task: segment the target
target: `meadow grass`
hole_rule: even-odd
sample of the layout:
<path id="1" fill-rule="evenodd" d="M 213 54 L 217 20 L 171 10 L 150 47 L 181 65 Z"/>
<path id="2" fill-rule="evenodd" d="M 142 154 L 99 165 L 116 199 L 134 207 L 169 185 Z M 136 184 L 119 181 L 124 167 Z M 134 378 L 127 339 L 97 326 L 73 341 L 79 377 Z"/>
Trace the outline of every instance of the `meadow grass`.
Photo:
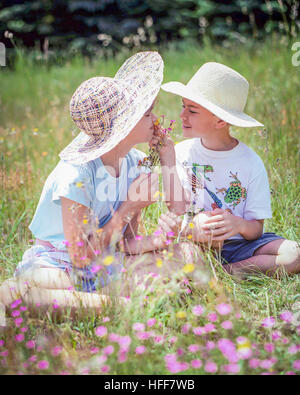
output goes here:
<path id="1" fill-rule="evenodd" d="M 21 373 L 62 373 L 159 374 L 178 373 L 191 374 L 226 373 L 257 374 L 261 373 L 282 374 L 289 372 L 300 373 L 299 350 L 300 319 L 296 327 L 291 322 L 291 310 L 300 299 L 300 276 L 276 278 L 254 275 L 246 281 L 238 281 L 224 273 L 217 260 L 209 254 L 205 258 L 207 269 L 201 272 L 202 286 L 196 289 L 188 281 L 186 272 L 166 284 L 158 278 L 154 278 L 150 288 L 137 290 L 126 307 L 121 307 L 117 301 L 103 308 L 102 316 L 73 317 L 67 313 L 63 319 L 46 313 L 34 319 L 16 303 L 11 316 L 7 318 L 7 325 L 0 334 L 0 372 L 4 374 Z M 61 67 L 36 66 L 20 56 L 14 71 L 2 68 L 0 75 L 0 98 L 1 200 L 0 281 L 11 277 L 25 250 L 30 247 L 32 236 L 28 228 L 40 196 L 44 182 L 58 161 L 58 154 L 77 133 L 69 117 L 68 106 L 71 95 L 82 81 L 96 75 L 112 76 L 128 55 L 121 53 L 116 59 L 95 59 L 91 62 L 78 56 Z M 231 44 L 227 48 L 207 43 L 202 46 L 186 45 L 178 49 L 166 49 L 161 52 L 165 62 L 164 81 L 177 80 L 186 83 L 202 63 L 209 61 L 221 62 L 237 70 L 249 80 L 250 88 L 247 112 L 266 125 L 265 130 L 233 128 L 232 134 L 255 150 L 262 158 L 268 172 L 272 198 L 273 219 L 265 221 L 265 231 L 273 231 L 289 239 L 299 241 L 299 107 L 299 68 L 292 66 L 290 45 L 285 38 L 276 37 L 263 43 Z M 179 115 L 181 108 L 180 98 L 161 91 L 155 111 L 157 115 L 165 114 L 168 119 L 175 119 L 178 125 L 173 134 L 174 142 L 182 141 Z M 166 209 L 162 202 L 147 208 L 143 216 L 145 233 L 150 233 L 155 227 L 160 213 Z M 140 149 L 147 151 L 147 145 L 140 145 Z"/>

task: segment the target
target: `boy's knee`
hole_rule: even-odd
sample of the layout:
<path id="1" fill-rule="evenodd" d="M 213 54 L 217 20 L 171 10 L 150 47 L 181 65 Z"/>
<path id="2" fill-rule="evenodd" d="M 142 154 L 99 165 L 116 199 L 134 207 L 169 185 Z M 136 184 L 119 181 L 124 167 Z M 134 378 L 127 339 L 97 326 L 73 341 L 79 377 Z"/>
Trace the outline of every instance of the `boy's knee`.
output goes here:
<path id="1" fill-rule="evenodd" d="M 285 240 L 280 246 L 280 247 L 278 251 L 278 255 L 276 261 L 277 265 L 283 266 L 288 273 L 296 273 L 300 272 L 300 249 L 299 244 L 295 241 L 289 240 Z"/>

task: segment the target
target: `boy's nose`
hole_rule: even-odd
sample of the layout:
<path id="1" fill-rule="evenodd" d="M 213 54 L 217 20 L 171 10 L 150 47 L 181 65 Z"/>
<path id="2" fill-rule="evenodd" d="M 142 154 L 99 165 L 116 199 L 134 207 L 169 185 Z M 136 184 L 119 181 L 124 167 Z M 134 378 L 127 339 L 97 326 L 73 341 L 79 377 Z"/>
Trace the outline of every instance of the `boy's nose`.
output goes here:
<path id="1" fill-rule="evenodd" d="M 180 114 L 180 118 L 182 119 L 186 119 L 187 118 L 186 113 L 184 108 L 183 108 Z"/>

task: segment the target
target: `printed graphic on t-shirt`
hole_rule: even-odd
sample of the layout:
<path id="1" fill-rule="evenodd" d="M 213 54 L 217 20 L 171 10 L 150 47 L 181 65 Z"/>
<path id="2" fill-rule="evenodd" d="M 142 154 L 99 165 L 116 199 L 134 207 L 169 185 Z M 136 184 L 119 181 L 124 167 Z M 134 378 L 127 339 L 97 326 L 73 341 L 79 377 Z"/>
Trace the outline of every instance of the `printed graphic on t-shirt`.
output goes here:
<path id="1" fill-rule="evenodd" d="M 223 197 L 224 201 L 230 208 L 227 207 L 225 210 L 232 213 L 231 208 L 234 210 L 234 209 L 242 200 L 245 201 L 247 196 L 247 190 L 242 185 L 236 174 L 230 171 L 229 177 L 233 178 L 233 180 L 228 187 L 224 187 L 218 188 L 214 191 L 210 190 L 213 189 L 204 181 L 212 182 L 208 174 L 213 172 L 214 170 L 212 166 L 208 164 L 202 165 L 196 163 L 192 163 L 192 165 L 188 165 L 187 161 L 184 161 L 183 164 L 187 172 L 188 177 L 193 193 L 197 195 L 197 189 L 202 189 L 206 190 L 210 197 L 212 198 L 213 202 L 211 205 L 212 210 L 218 208 L 222 208 L 223 206 L 222 200 L 220 198 L 221 196 Z M 221 194 L 219 198 L 218 193 Z"/>

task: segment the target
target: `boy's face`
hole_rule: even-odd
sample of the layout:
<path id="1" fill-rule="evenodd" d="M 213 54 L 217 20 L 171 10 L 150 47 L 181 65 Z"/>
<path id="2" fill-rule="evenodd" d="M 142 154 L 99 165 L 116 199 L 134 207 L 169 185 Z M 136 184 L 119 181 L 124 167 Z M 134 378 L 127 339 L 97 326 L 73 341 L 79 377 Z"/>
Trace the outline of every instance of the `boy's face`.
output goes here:
<path id="1" fill-rule="evenodd" d="M 182 111 L 180 115 L 182 122 L 183 136 L 188 138 L 199 137 L 204 137 L 214 131 L 220 127 L 220 121 L 223 122 L 208 110 L 196 103 L 192 101 L 182 97 Z"/>

